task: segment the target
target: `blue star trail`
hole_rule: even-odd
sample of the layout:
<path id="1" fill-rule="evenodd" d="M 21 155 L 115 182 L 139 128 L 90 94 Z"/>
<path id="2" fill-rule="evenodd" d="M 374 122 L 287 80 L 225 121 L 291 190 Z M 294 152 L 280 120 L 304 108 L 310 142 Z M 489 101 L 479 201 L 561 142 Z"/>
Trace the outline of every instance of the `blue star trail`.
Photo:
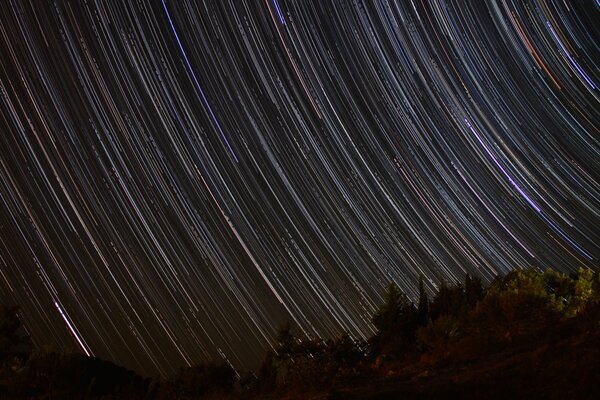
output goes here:
<path id="1" fill-rule="evenodd" d="M 599 269 L 599 101 L 598 2 L 548 0 L 530 1 L 252 0 L 60 1 L 53 2 L 6 0 L 0 8 L 0 301 L 19 304 L 29 332 L 37 345 L 49 344 L 108 359 L 147 375 L 171 373 L 175 368 L 210 359 L 225 359 L 237 368 L 255 368 L 273 343 L 277 326 L 292 320 L 308 335 L 328 337 L 347 331 L 355 338 L 367 338 L 374 332 L 370 319 L 388 282 L 394 281 L 414 300 L 420 273 L 431 292 L 444 281 L 462 280 L 467 272 L 488 281 L 515 268 L 533 265 L 572 273 L 580 267 Z"/>

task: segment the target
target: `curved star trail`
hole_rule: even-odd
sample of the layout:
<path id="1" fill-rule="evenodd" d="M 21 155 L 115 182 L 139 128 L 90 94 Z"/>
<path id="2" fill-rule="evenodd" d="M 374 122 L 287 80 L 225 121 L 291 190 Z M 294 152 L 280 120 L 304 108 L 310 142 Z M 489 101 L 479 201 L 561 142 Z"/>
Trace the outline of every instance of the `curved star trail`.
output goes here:
<path id="1" fill-rule="evenodd" d="M 121 2 L 101 0 L 53 2 L 6 0 L 0 8 L 0 273 L 3 301 L 19 303 L 35 342 L 71 348 L 123 364 L 146 374 L 168 374 L 179 366 L 221 357 L 238 367 L 255 367 L 273 339 L 276 326 L 290 319 L 310 335 L 330 336 L 346 330 L 356 337 L 368 337 L 373 331 L 369 321 L 387 283 L 393 280 L 414 297 L 418 275 L 424 273 L 431 291 L 444 280 L 462 279 L 466 271 L 490 279 L 513 268 L 534 265 L 567 271 L 599 267 L 599 91 L 599 2 L 550 0 L 542 1 L 341 0 L 337 1 L 266 0 Z"/>

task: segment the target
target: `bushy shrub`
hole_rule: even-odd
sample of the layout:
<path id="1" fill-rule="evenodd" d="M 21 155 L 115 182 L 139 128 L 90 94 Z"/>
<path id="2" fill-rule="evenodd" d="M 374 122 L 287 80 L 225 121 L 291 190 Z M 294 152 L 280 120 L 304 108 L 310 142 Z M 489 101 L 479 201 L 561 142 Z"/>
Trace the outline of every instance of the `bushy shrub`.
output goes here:
<path id="1" fill-rule="evenodd" d="M 276 387 L 299 388 L 303 390 L 322 389 L 328 387 L 337 381 L 353 373 L 365 357 L 367 345 L 364 341 L 353 339 L 349 334 L 345 333 L 335 338 L 327 340 L 315 337 L 309 339 L 299 334 L 295 334 L 288 324 L 279 329 L 274 353 L 269 351 L 260 369 L 257 385 L 261 392 Z"/>
<path id="2" fill-rule="evenodd" d="M 425 350 L 438 349 L 445 349 L 451 341 L 451 340 L 459 336 L 460 330 L 460 326 L 459 322 L 455 317 L 448 315 L 443 315 L 427 326 L 422 328 L 417 331 L 417 342 L 422 345 Z"/>
<path id="3" fill-rule="evenodd" d="M 162 385 L 162 395 L 168 397 L 172 396 L 178 398 L 197 398 L 208 394 L 221 393 L 232 393 L 236 377 L 235 372 L 230 365 L 222 363 L 209 362 L 194 365 L 190 367 L 184 367 L 179 369 L 175 375 L 168 380 Z"/>

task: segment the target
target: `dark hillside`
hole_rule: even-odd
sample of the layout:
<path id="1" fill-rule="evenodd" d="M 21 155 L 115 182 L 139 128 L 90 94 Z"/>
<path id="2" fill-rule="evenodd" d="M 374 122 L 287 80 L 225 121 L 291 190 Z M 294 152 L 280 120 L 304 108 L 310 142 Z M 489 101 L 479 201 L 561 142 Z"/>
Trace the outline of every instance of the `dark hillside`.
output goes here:
<path id="1" fill-rule="evenodd" d="M 401 399 L 600 399 L 600 274 L 584 269 L 570 276 L 551 271 L 515 270 L 484 288 L 479 280 L 467 275 L 464 284 L 443 284 L 430 301 L 421 281 L 418 301 L 415 305 L 393 283 L 388 287 L 382 304 L 372 320 L 378 332 L 368 341 L 357 341 L 346 334 L 330 339 L 304 337 L 291 325 L 280 327 L 274 347 L 275 351 L 268 352 L 259 371 L 236 372 L 227 364 L 209 362 L 183 368 L 169 378 L 143 379 L 132 372 L 108 362 L 75 354 L 31 350 L 31 344 L 23 331 L 15 308 L 3 308 L 0 320 L 0 397 L 38 399 L 237 399 L 241 400 L 310 399 L 350 400 Z"/>

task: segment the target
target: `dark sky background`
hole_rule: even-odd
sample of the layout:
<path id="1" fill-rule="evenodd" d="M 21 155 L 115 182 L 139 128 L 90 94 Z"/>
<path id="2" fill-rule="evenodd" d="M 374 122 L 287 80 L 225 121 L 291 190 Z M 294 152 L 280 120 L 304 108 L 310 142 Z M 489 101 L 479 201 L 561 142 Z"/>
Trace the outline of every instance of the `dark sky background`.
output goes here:
<path id="1" fill-rule="evenodd" d="M 309 335 L 331 336 L 346 330 L 356 337 L 367 337 L 374 332 L 369 320 L 390 280 L 414 297 L 418 275 L 422 273 L 431 292 L 443 281 L 462 280 L 466 271 L 488 280 L 513 268 L 533 265 L 570 272 L 582 267 L 598 269 L 599 245 L 599 6 L 597 1 L 288 0 L 74 1 L 3 0 L 0 13 L 0 301 L 19 304 L 34 342 L 69 348 L 114 361 L 145 374 L 168 374 L 179 366 L 222 357 L 237 367 L 256 367 L 272 340 L 277 326 L 290 319 Z"/>

